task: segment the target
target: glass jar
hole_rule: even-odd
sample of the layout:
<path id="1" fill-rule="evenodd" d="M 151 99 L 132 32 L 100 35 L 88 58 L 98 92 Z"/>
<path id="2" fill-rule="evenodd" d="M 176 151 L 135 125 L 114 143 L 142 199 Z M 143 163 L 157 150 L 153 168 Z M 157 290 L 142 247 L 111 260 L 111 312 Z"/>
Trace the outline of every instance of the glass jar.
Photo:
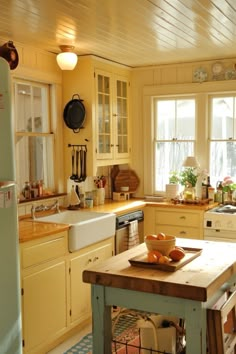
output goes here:
<path id="1" fill-rule="evenodd" d="M 183 194 L 184 194 L 184 200 L 188 201 L 192 201 L 195 200 L 195 188 L 193 187 L 185 187 Z"/>

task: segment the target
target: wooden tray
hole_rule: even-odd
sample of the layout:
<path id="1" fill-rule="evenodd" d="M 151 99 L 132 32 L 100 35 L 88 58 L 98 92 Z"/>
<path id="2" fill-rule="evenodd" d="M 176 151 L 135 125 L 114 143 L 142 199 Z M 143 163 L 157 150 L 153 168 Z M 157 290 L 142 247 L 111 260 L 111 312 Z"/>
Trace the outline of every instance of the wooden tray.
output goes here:
<path id="1" fill-rule="evenodd" d="M 129 261 L 132 266 L 149 268 L 166 271 L 173 272 L 179 269 L 185 265 L 186 264 L 190 262 L 201 254 L 202 250 L 203 249 L 185 247 L 181 246 L 185 251 L 185 257 L 183 258 L 179 261 L 178 262 L 174 261 L 169 261 L 171 262 L 167 264 L 149 263 L 147 259 L 147 252 L 141 254 L 133 258 L 129 259 Z"/>

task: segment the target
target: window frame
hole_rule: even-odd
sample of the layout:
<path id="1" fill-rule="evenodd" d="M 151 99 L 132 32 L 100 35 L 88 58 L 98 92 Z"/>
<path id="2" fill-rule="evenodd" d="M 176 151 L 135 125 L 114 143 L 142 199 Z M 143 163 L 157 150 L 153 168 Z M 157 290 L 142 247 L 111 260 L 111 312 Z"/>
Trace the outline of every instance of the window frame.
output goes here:
<path id="1" fill-rule="evenodd" d="M 39 82 L 31 79 L 27 80 L 18 78 L 13 78 L 13 92 L 14 92 L 13 96 L 14 108 L 13 107 L 15 126 L 15 149 L 17 142 L 18 138 L 42 137 L 51 139 L 46 143 L 52 146 L 52 150 L 51 157 L 54 161 L 48 160 L 43 162 L 44 168 L 47 173 L 47 181 L 46 186 L 45 184 L 46 189 L 50 189 L 51 191 L 55 192 L 56 188 L 55 181 L 55 176 L 54 172 L 55 168 L 55 134 L 52 129 L 53 125 L 52 117 L 51 98 L 51 94 L 52 86 L 51 84 Z M 32 94 L 32 88 L 35 87 L 46 88 L 47 120 L 47 127 L 46 131 L 40 132 L 24 130 L 25 131 L 18 131 L 16 125 L 16 121 L 17 117 L 16 112 L 17 106 L 16 108 L 17 103 L 16 90 L 16 85 L 20 84 L 24 85 L 28 85 L 31 87 L 30 91 Z M 18 187 L 18 192 L 20 193 L 23 187 L 25 181 L 21 180 L 19 182 L 17 179 Z M 32 106 L 32 97 L 30 103 Z M 43 154 L 45 156 L 45 150 Z M 32 182 L 37 182 L 35 181 L 29 181 Z M 53 164 L 50 166 L 51 162 Z"/>
<path id="2" fill-rule="evenodd" d="M 196 136 L 195 155 L 197 158 L 202 169 L 209 171 L 209 161 L 210 157 L 209 140 L 209 124 L 208 107 L 209 103 L 208 99 L 209 95 L 218 94 L 229 94 L 236 91 L 235 88 L 235 80 L 226 81 L 213 82 L 193 83 L 166 85 L 154 85 L 144 86 L 143 91 L 143 115 L 144 119 L 143 126 L 144 166 L 144 195 L 155 195 L 154 188 L 155 184 L 154 157 L 154 136 L 153 101 L 155 97 L 173 96 L 182 95 L 196 95 Z M 157 195 L 164 195 L 166 192 L 158 192 Z M 145 158 L 145 156 L 149 156 L 151 158 Z"/>

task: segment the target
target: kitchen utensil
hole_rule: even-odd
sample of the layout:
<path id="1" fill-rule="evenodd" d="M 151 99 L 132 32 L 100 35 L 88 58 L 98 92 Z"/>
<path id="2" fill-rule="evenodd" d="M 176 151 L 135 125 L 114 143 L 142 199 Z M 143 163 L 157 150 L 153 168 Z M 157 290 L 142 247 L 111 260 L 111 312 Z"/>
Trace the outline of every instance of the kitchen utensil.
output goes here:
<path id="1" fill-rule="evenodd" d="M 80 152 L 77 148 L 75 155 L 76 153 L 76 167 L 75 178 L 75 182 L 79 182 L 80 181 L 79 178 L 78 163 L 79 165 L 79 156 Z"/>
<path id="2" fill-rule="evenodd" d="M 85 108 L 83 104 L 83 100 L 81 100 L 79 95 L 75 93 L 72 97 L 72 101 L 71 99 L 66 105 L 64 109 L 63 115 L 66 126 L 71 129 L 75 132 L 73 133 L 78 133 L 83 125 L 85 118 Z M 78 98 L 74 97 L 78 96 Z"/>
<path id="3" fill-rule="evenodd" d="M 71 154 L 72 160 L 71 158 L 72 166 L 72 175 L 70 177 L 71 180 L 75 180 L 76 176 L 74 169 L 74 163 L 75 155 L 75 151 L 73 147 Z"/>

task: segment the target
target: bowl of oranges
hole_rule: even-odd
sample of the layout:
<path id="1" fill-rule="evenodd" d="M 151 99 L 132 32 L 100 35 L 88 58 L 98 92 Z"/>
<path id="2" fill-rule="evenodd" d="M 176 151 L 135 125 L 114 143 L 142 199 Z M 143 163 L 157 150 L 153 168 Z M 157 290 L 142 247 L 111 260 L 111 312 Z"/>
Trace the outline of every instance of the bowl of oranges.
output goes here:
<path id="1" fill-rule="evenodd" d="M 146 235 L 144 238 L 145 243 L 148 251 L 159 251 L 162 255 L 167 256 L 168 256 L 171 250 L 175 248 L 176 240 L 176 236 L 166 235 L 163 233 L 156 234 L 158 235 L 152 234 Z"/>

